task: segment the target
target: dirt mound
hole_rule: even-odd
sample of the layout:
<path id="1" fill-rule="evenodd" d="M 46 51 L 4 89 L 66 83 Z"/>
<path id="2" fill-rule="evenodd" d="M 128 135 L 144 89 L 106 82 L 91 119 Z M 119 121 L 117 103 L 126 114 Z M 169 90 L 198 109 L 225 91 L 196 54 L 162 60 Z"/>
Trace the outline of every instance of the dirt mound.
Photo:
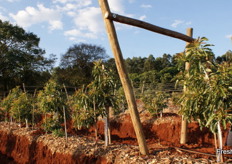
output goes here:
<path id="1" fill-rule="evenodd" d="M 142 123 L 146 139 L 150 142 L 161 142 L 167 146 L 180 146 L 180 135 L 181 121 L 181 117 L 176 114 L 170 113 L 165 113 L 162 118 L 158 117 L 153 117 L 149 119 L 144 120 Z M 125 114 L 119 118 L 110 120 L 111 134 L 115 142 L 120 141 L 124 142 L 128 141 L 130 144 L 137 145 L 136 137 L 131 119 L 129 114 Z M 200 129 L 198 122 L 188 123 L 188 144 L 202 146 L 214 147 L 214 137 L 212 133 L 206 128 Z M 98 131 L 103 140 L 104 130 L 104 122 L 99 120 L 98 125 Z M 223 130 L 223 141 L 225 141 L 227 136 L 228 132 L 227 130 Z M 89 134 L 90 135 L 94 136 L 94 127 L 87 130 Z"/>

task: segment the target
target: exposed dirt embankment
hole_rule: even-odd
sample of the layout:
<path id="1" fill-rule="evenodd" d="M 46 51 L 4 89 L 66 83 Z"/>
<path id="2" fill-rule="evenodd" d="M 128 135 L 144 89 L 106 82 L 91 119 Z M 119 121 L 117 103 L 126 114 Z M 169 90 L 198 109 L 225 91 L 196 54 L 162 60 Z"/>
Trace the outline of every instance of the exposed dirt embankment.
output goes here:
<path id="1" fill-rule="evenodd" d="M 179 145 L 180 127 L 180 117 L 174 114 L 164 114 L 163 118 L 157 118 L 155 119 L 148 116 L 142 117 L 143 126 L 149 149 L 150 155 L 148 156 L 141 156 L 139 153 L 135 134 L 131 120 L 128 114 L 124 114 L 119 117 L 112 120 L 111 123 L 112 144 L 107 148 L 104 147 L 103 137 L 104 125 L 102 121 L 98 121 L 98 130 L 100 135 L 100 139 L 97 144 L 93 136 L 94 132 L 94 128 L 77 132 L 80 135 L 74 135 L 76 132 L 69 123 L 69 133 L 68 142 L 66 142 L 64 137 L 62 138 L 55 137 L 51 134 L 44 134 L 42 131 L 23 128 L 19 128 L 16 124 L 11 125 L 8 123 L 0 122 L 0 159 L 1 161 L 5 160 L 5 163 L 34 164 L 74 164 L 78 163 L 83 164 L 89 164 L 100 163 L 98 164 L 113 163 L 119 164 L 128 163 L 163 163 L 163 161 L 174 162 L 172 161 L 180 162 L 184 160 L 191 161 L 199 160 L 201 164 L 203 160 L 206 163 L 213 163 L 208 159 L 196 159 L 203 156 L 198 156 L 176 151 L 173 146 L 189 148 L 212 154 L 215 154 L 213 135 L 209 131 L 205 129 L 202 132 L 196 123 L 192 123 L 188 125 L 189 145 Z M 224 139 L 226 135 L 224 132 Z"/>
<path id="2" fill-rule="evenodd" d="M 4 159 L 7 155 L 9 161 L 14 162 L 21 164 L 30 163 L 30 164 L 34 163 L 41 164 L 54 164 L 61 163 L 59 164 L 65 163 L 69 164 L 76 163 L 104 163 L 105 159 L 101 157 L 95 156 L 90 153 L 90 155 L 81 149 L 87 148 L 85 144 L 82 147 L 83 141 L 79 138 L 80 141 L 82 141 L 78 143 L 78 139 L 78 138 L 70 138 L 69 143 L 65 144 L 64 138 L 56 138 L 51 135 L 43 135 L 37 134 L 36 135 L 37 131 L 31 130 L 30 131 L 23 128 L 20 129 L 15 126 L 10 126 L 5 123 L 1 123 L 0 126 L 1 127 L 0 134 L 0 151 Z M 74 147 L 79 143 L 79 147 Z M 71 145 L 75 141 L 75 145 Z M 68 149 L 65 148 L 68 147 Z"/>
<path id="3" fill-rule="evenodd" d="M 159 142 L 167 146 L 181 146 L 180 143 L 181 117 L 176 114 L 172 113 L 164 113 L 162 118 L 159 117 L 155 118 L 149 115 L 142 115 L 141 118 L 146 139 L 147 139 L 148 143 Z M 117 142 L 121 140 L 121 142 L 136 145 L 137 143 L 136 139 L 136 135 L 134 131 L 132 122 L 129 114 L 124 114 L 117 119 L 111 120 L 111 133 L 113 140 Z M 187 128 L 188 136 L 188 144 L 196 144 L 199 146 L 207 146 L 214 147 L 214 138 L 213 134 L 206 127 L 201 130 L 197 122 L 193 122 L 188 124 L 188 130 Z M 102 136 L 104 133 L 104 124 L 102 121 L 98 121 L 98 128 L 99 132 Z M 225 141 L 227 136 L 228 132 L 227 130 L 223 130 L 223 141 Z M 90 127 L 89 132 L 94 135 L 94 129 Z"/>

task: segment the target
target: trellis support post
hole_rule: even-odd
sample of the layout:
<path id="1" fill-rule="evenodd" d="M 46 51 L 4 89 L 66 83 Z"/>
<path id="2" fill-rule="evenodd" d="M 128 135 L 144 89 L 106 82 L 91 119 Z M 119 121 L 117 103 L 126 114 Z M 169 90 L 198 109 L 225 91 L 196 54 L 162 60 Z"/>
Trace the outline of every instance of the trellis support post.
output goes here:
<path id="1" fill-rule="evenodd" d="M 187 121 L 182 115 L 181 128 L 181 133 L 180 140 L 180 144 L 186 144 L 187 142 L 187 129 L 188 123 L 187 125 Z M 187 28 L 187 36 L 188 36 L 192 37 L 193 35 L 193 29 L 191 28 Z M 185 64 L 185 71 L 188 72 L 190 68 L 190 64 L 191 63 L 187 62 Z M 184 87 L 183 91 L 186 92 L 187 90 L 187 88 L 185 84 Z M 191 43 L 187 42 L 186 45 L 190 44 Z M 189 76 L 188 74 L 187 72 L 187 76 Z"/>
<path id="2" fill-rule="evenodd" d="M 117 68 L 120 78 L 125 94 L 132 121 L 136 135 L 139 147 L 140 153 L 144 155 L 146 155 L 149 153 L 145 138 L 144 132 L 143 131 L 142 126 L 137 108 L 137 107 L 134 94 L 130 80 L 125 65 L 123 57 L 118 40 L 116 32 L 115 27 L 112 20 L 106 19 L 105 16 L 106 13 L 111 13 L 110 10 L 107 0 L 99 0 L 99 5 L 100 5 L 103 16 L 104 21 L 111 47 L 112 50 L 114 55 Z"/>

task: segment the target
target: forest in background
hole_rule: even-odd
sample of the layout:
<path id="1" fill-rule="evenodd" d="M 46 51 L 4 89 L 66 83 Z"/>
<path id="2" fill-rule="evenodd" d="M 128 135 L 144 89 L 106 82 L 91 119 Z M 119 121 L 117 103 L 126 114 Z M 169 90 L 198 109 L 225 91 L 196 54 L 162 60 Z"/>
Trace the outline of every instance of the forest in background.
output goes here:
<path id="1" fill-rule="evenodd" d="M 0 45 L 0 86 L 1 96 L 5 96 L 9 91 L 17 86 L 26 86 L 27 90 L 33 92 L 34 89 L 41 89 L 44 87 L 45 83 L 52 79 L 56 80 L 60 85 L 65 85 L 71 91 L 81 88 L 84 85 L 88 85 L 93 79 L 92 73 L 94 62 L 101 59 L 107 69 L 112 70 L 114 74 L 118 88 L 119 89 L 121 87 L 114 59 L 109 57 L 103 47 L 86 43 L 80 43 L 70 46 L 66 53 L 62 55 L 60 64 L 56 67 L 53 66 L 57 59 L 54 54 L 51 54 L 49 58 L 45 57 L 46 51 L 39 47 L 39 37 L 32 33 L 27 32 L 20 27 L 12 25 L 8 22 L 4 22 L 0 21 L 0 28 L 1 34 Z M 148 57 L 134 57 L 125 59 L 125 63 L 134 88 L 137 96 L 154 91 L 164 91 L 168 92 L 177 91 L 181 91 L 181 89 L 175 88 L 175 78 L 178 74 L 183 66 L 180 65 L 176 59 L 178 53 L 174 54 L 164 54 L 159 57 L 155 57 L 151 54 L 148 54 Z M 224 61 L 231 60 L 232 51 L 229 50 L 223 54 L 214 58 L 215 62 L 220 64 Z"/>

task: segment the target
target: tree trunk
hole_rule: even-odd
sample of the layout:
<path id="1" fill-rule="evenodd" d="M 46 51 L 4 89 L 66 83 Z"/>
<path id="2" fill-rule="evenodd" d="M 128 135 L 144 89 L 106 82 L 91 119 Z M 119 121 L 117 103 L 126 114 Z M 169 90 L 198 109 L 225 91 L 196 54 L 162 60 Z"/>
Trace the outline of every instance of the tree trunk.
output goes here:
<path id="1" fill-rule="evenodd" d="M 93 101 L 94 114 L 94 118 L 95 130 L 95 144 L 97 144 L 98 140 L 98 135 L 97 122 L 96 108 L 95 97 Z"/>
<path id="2" fill-rule="evenodd" d="M 108 135 L 108 121 L 106 116 L 105 118 L 105 123 L 104 132 L 105 142 L 105 146 L 106 148 L 109 144 Z"/>
<path id="3" fill-rule="evenodd" d="M 142 82 L 141 92 L 142 96 L 144 94 L 145 82 L 145 81 Z"/>
<path id="4" fill-rule="evenodd" d="M 220 152 L 219 154 L 217 150 L 217 162 L 222 162 L 223 164 L 223 153 L 220 151 L 223 150 L 222 133 L 220 123 L 220 121 L 218 121 L 218 126 L 217 124 L 218 130 L 218 143 Z"/>
<path id="5" fill-rule="evenodd" d="M 105 136 L 105 144 L 106 148 L 109 144 L 111 144 L 110 128 L 109 121 L 109 107 L 106 107 L 106 111 L 105 122 L 104 132 Z"/>
<path id="6" fill-rule="evenodd" d="M 13 119 L 11 115 L 10 117 L 10 123 L 12 126 L 13 123 Z"/>
<path id="7" fill-rule="evenodd" d="M 229 132 L 227 137 L 226 146 L 232 146 L 232 131 L 230 126 Z"/>
<path id="8" fill-rule="evenodd" d="M 107 31 L 108 37 L 109 38 L 111 47 L 114 55 L 117 68 L 120 78 L 125 94 L 127 101 L 132 121 L 136 135 L 138 142 L 139 147 L 141 154 L 146 155 L 149 153 L 141 123 L 139 116 L 139 115 L 136 104 L 134 93 L 131 84 L 125 65 L 121 50 L 118 41 L 117 36 L 114 25 L 112 21 L 108 19 L 105 19 L 105 14 L 110 12 L 109 6 L 107 0 L 99 0 L 99 2 L 102 12 L 103 17 Z"/>
<path id="9" fill-rule="evenodd" d="M 45 112 L 45 134 L 47 134 L 47 114 Z"/>
<path id="10" fill-rule="evenodd" d="M 21 128 L 22 127 L 21 122 L 21 114 L 19 109 L 18 107 L 19 119 L 19 127 Z"/>
<path id="11" fill-rule="evenodd" d="M 26 126 L 27 130 L 29 127 L 28 123 L 28 119 L 25 119 Z"/>
<path id="12" fill-rule="evenodd" d="M 109 144 L 111 144 L 111 135 L 110 122 L 110 107 L 108 107 L 107 115 L 108 123 L 108 136 Z"/>
<path id="13" fill-rule="evenodd" d="M 213 133 L 214 137 L 215 150 L 217 151 L 218 147 L 217 140 L 217 134 L 215 133 Z"/>
<path id="14" fill-rule="evenodd" d="M 181 131 L 180 144 L 186 144 L 187 142 L 187 128 L 188 124 L 187 126 L 187 120 L 183 117 L 185 116 L 182 116 L 181 127 Z"/>

